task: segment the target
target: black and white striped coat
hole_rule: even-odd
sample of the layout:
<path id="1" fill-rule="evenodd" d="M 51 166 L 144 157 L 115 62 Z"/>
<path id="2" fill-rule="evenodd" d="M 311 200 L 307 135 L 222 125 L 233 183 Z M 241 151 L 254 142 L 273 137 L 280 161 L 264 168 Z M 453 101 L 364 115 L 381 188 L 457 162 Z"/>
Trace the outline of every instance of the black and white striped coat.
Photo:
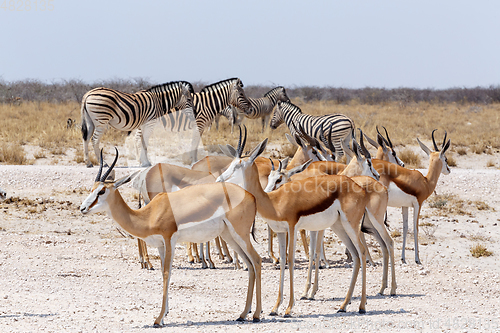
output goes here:
<path id="1" fill-rule="evenodd" d="M 211 125 L 217 115 L 229 106 L 233 106 L 246 112 L 251 112 L 251 105 L 244 92 L 243 88 L 243 84 L 239 78 L 232 78 L 215 83 L 205 87 L 198 93 L 195 93 L 193 97 L 193 108 L 197 129 L 198 129 L 199 137 L 193 139 L 192 150 L 192 155 L 193 161 L 197 160 L 197 150 L 201 136 L 206 128 Z"/>
<path id="2" fill-rule="evenodd" d="M 283 123 L 285 123 L 291 132 L 292 138 L 296 134 L 300 124 L 305 132 L 310 136 L 317 139 L 320 142 L 325 142 L 327 135 L 331 135 L 331 141 L 334 145 L 336 150 L 337 158 L 343 156 L 343 150 L 341 146 L 341 141 L 348 137 L 353 135 L 355 126 L 353 120 L 342 114 L 331 114 L 320 116 L 315 116 L 302 113 L 301 109 L 297 106 L 289 102 L 278 102 L 270 124 L 271 129 L 275 129 Z M 321 135 L 323 132 L 323 138 Z"/>
<path id="3" fill-rule="evenodd" d="M 228 107 L 224 112 L 223 115 L 231 121 L 232 126 L 237 125 L 241 122 L 242 118 L 240 115 L 244 115 L 244 117 L 251 119 L 262 119 L 262 132 L 264 132 L 266 126 L 278 101 L 289 101 L 289 97 L 287 96 L 285 88 L 281 86 L 279 86 L 270 90 L 262 98 L 253 98 L 249 97 L 248 99 L 253 109 L 249 112 L 244 112 L 237 109 Z"/>
<path id="4" fill-rule="evenodd" d="M 175 108 L 180 110 L 193 108 L 193 87 L 189 82 L 181 81 L 176 81 L 155 86 L 149 89 L 130 94 L 103 87 L 92 89 L 83 96 L 81 109 L 82 121 L 82 134 L 84 146 L 84 158 L 88 167 L 92 166 L 88 154 L 88 145 L 91 138 L 96 156 L 99 161 L 99 145 L 100 139 L 109 126 L 117 130 L 129 132 L 140 128 L 142 145 L 140 161 L 142 166 L 151 165 L 147 157 L 147 142 L 152 131 L 155 120 L 161 117 Z"/>

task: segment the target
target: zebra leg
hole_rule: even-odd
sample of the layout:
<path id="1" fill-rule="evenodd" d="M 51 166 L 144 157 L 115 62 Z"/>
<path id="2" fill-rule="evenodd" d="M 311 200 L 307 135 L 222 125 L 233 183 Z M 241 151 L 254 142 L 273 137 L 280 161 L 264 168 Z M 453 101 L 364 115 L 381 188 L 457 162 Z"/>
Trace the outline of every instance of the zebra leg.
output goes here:
<path id="1" fill-rule="evenodd" d="M 96 127 L 94 133 L 92 137 L 92 141 L 93 147 L 99 164 L 101 162 L 100 159 L 100 150 L 99 148 L 100 140 L 102 136 L 105 132 L 106 131 L 106 127 Z M 108 166 L 104 161 L 103 165 L 106 167 Z"/>
<path id="2" fill-rule="evenodd" d="M 156 121 L 150 121 L 145 124 L 141 126 L 141 134 L 142 132 L 141 141 L 141 148 L 140 159 L 141 167 L 147 167 L 151 166 L 151 164 L 147 156 L 147 144 L 151 135 L 153 132 L 154 127 L 156 123 Z"/>
<path id="3" fill-rule="evenodd" d="M 191 151 L 191 155 L 192 161 L 190 162 L 194 162 L 197 161 L 197 152 L 201 137 L 203 133 L 203 129 L 202 131 L 197 130 L 199 131 L 194 130 L 193 133 Z"/>

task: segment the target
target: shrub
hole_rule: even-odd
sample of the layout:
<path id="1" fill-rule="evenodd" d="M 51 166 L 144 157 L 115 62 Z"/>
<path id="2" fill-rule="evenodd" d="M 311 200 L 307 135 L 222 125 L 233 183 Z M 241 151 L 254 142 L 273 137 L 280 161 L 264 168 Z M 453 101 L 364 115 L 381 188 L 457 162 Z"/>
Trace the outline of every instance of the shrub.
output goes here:
<path id="1" fill-rule="evenodd" d="M 489 251 L 484 245 L 480 244 L 476 244 L 470 248 L 471 255 L 476 258 L 483 257 L 485 257 L 493 255 L 493 252 Z"/>

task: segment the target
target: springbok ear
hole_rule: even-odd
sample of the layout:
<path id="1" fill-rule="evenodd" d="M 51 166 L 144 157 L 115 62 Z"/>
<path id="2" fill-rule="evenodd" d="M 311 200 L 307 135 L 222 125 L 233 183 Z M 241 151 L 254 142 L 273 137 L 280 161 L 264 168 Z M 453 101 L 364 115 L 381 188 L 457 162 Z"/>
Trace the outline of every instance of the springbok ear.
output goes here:
<path id="1" fill-rule="evenodd" d="M 290 177 L 305 170 L 313 161 L 314 160 L 310 159 L 308 161 L 303 164 L 293 168 L 290 170 L 288 176 Z"/>
<path id="2" fill-rule="evenodd" d="M 440 153 L 440 157 L 442 157 L 446 152 L 449 148 L 451 144 L 451 139 L 449 139 L 444 146 Z"/>
<path id="3" fill-rule="evenodd" d="M 342 148 L 345 154 L 349 156 L 352 160 L 355 156 L 355 155 L 351 149 L 349 147 L 348 140 L 342 140 L 341 143 Z"/>
<path id="4" fill-rule="evenodd" d="M 290 160 L 289 157 L 286 157 L 286 158 L 282 160 L 282 168 L 285 169 L 287 168 L 289 161 Z"/>
<path id="5" fill-rule="evenodd" d="M 364 133 L 363 134 L 366 139 L 373 147 L 377 149 L 379 145 L 380 142 L 378 143 L 369 137 Z M 377 135 L 377 140 L 379 141 L 378 137 Z"/>
<path id="6" fill-rule="evenodd" d="M 287 133 L 285 133 L 285 136 L 288 141 L 293 145 L 297 147 L 298 147 L 298 145 L 296 141 Z"/>
<path id="7" fill-rule="evenodd" d="M 417 138 L 417 140 L 422 150 L 423 150 L 429 157 L 431 152 L 430 149 Z"/>
<path id="8" fill-rule="evenodd" d="M 141 172 L 140 170 L 139 170 L 127 176 L 121 178 L 114 183 L 113 186 L 115 189 L 131 181 L 135 176 Z"/>
<path id="9" fill-rule="evenodd" d="M 223 154 L 231 158 L 235 158 L 236 154 L 236 149 L 233 147 L 229 145 L 220 145 L 220 144 L 218 145 Z"/>
<path id="10" fill-rule="evenodd" d="M 258 156 L 264 151 L 266 147 L 268 142 L 268 138 L 266 138 L 251 152 L 249 160 L 252 164 Z"/>

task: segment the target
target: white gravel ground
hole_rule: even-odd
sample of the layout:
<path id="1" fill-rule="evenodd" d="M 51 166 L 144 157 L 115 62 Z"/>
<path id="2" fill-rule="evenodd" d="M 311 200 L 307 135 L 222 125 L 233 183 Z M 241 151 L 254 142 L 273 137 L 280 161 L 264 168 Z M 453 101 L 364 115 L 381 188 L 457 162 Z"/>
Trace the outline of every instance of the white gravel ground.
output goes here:
<path id="1" fill-rule="evenodd" d="M 400 265 L 401 237 L 396 238 L 397 297 L 376 295 L 380 285 L 382 265 L 367 268 L 367 314 L 357 314 L 360 292 L 359 281 L 347 313 L 336 313 L 348 287 L 351 270 L 334 235 L 327 230 L 327 255 L 333 268 L 320 270 L 320 288 L 314 301 L 298 300 L 305 281 L 307 263 L 301 246 L 298 247 L 295 283 L 296 301 L 291 319 L 282 317 L 289 296 L 285 287 L 285 302 L 277 318 L 268 315 L 276 300 L 279 272 L 267 257 L 267 229 L 262 221 L 257 220 L 257 250 L 263 258 L 263 314 L 261 323 L 235 321 L 244 306 L 248 272 L 234 270 L 232 265 L 221 261 L 213 254 L 217 268 L 204 270 L 197 264 L 187 263 L 183 245 L 178 243 L 170 289 L 170 312 L 167 316 L 165 330 L 203 332 L 238 331 L 341 331 L 345 332 L 378 331 L 442 331 L 463 332 L 500 330 L 500 266 L 497 259 L 500 254 L 500 169 L 472 168 L 466 157 L 449 176 L 441 176 L 436 190 L 438 194 L 453 193 L 465 200 L 478 200 L 486 203 L 495 210 L 471 210 L 472 216 L 438 217 L 428 205 L 424 206 L 425 221 L 435 223 L 420 248 L 421 267 L 413 262 L 413 238 L 409 237 L 407 256 L 408 264 Z M 32 200 L 0 203 L 0 332 L 91 332 L 158 331 L 151 327 L 160 310 L 162 289 L 160 270 L 142 270 L 137 259 L 136 241 L 122 236 L 117 230 L 114 222 L 104 215 L 83 216 L 77 209 L 88 193 L 97 169 L 88 169 L 83 166 L 15 166 L 1 165 L 0 170 L 0 186 L 8 192 L 8 197 Z M 494 253 L 491 257 L 473 258 L 468 249 L 478 241 Z M 389 209 L 390 230 L 402 230 L 400 212 L 395 209 Z M 132 189 L 126 187 L 123 192 L 128 202 L 135 208 Z M 131 172 L 131 168 L 117 168 L 117 177 Z M 371 251 L 376 261 L 381 262 L 380 256 L 372 246 Z M 156 256 L 153 261 L 155 268 L 161 266 Z"/>

